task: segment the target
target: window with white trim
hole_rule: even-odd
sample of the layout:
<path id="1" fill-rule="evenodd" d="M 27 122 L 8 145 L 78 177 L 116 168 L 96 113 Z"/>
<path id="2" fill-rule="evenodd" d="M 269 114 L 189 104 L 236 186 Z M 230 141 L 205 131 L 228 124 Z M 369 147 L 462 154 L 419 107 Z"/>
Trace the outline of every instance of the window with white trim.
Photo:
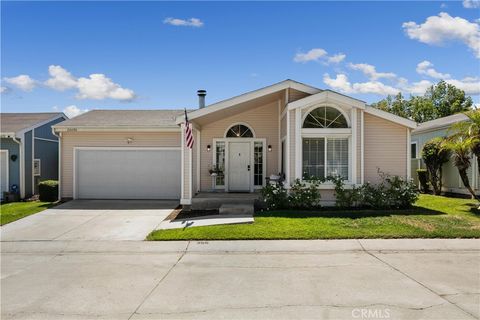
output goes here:
<path id="1" fill-rule="evenodd" d="M 418 155 L 417 152 L 418 154 L 417 147 L 417 142 L 412 142 L 411 145 L 411 158 L 413 159 L 417 159 Z"/>
<path id="2" fill-rule="evenodd" d="M 226 134 L 227 139 L 228 138 L 252 138 L 254 137 L 253 133 L 250 128 L 242 124 L 236 124 L 229 128 L 229 129 Z"/>
<path id="3" fill-rule="evenodd" d="M 347 120 L 342 113 L 337 109 L 332 107 L 324 106 L 316 108 L 309 113 L 306 117 L 303 123 L 303 128 L 348 128 L 348 124 Z"/>
<path id="4" fill-rule="evenodd" d="M 303 179 L 307 180 L 313 178 L 324 179 L 330 176 L 339 176 L 348 181 L 349 173 L 349 138 L 303 138 L 302 149 L 303 147 L 303 166 L 302 170 L 303 174 Z"/>
<path id="5" fill-rule="evenodd" d="M 41 174 L 41 160 L 39 159 L 34 159 L 33 164 L 33 172 L 34 176 L 40 176 Z"/>

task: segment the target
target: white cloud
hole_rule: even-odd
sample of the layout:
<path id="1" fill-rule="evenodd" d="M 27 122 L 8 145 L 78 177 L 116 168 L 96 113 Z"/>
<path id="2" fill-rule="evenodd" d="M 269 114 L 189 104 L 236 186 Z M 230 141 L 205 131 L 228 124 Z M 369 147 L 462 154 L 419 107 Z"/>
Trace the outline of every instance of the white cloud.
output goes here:
<path id="1" fill-rule="evenodd" d="M 343 61 L 346 57 L 346 55 L 342 53 L 338 53 L 331 56 L 328 55 L 327 51 L 321 48 L 314 48 L 305 53 L 301 52 L 297 53 L 294 57 L 294 62 L 304 63 L 308 62 L 313 61 L 321 62 L 328 65 L 328 64 L 339 63 Z"/>
<path id="2" fill-rule="evenodd" d="M 344 74 L 337 74 L 335 78 L 331 78 L 327 72 L 323 78 L 324 83 L 331 87 L 332 89 L 337 90 L 343 93 L 350 94 L 366 94 L 389 95 L 394 95 L 401 91 L 400 90 L 391 86 L 386 85 L 378 81 L 371 81 L 360 83 L 354 83 L 353 85 L 349 82 L 348 77 Z"/>
<path id="3" fill-rule="evenodd" d="M 37 84 L 36 81 L 31 78 L 27 75 L 19 75 L 19 76 L 8 78 L 4 78 L 5 81 L 10 84 L 15 86 L 24 91 L 31 91 L 35 88 Z"/>
<path id="4" fill-rule="evenodd" d="M 353 93 L 353 91 L 350 83 L 347 76 L 344 74 L 338 74 L 337 73 L 336 78 L 331 78 L 329 74 L 325 73 L 323 77 L 323 79 L 324 83 L 333 89 L 345 93 Z"/>
<path id="5" fill-rule="evenodd" d="M 463 6 L 466 8 L 480 8 L 480 1 L 478 0 L 464 0 L 463 2 Z"/>
<path id="6" fill-rule="evenodd" d="M 327 55 L 327 53 L 324 49 L 318 48 L 314 48 L 305 53 L 297 53 L 294 58 L 295 63 L 296 62 L 301 62 L 303 63 L 311 61 L 317 61 L 321 58 Z"/>
<path id="7" fill-rule="evenodd" d="M 8 92 L 8 88 L 4 86 L 0 86 L 0 94 L 7 93 Z"/>
<path id="8" fill-rule="evenodd" d="M 468 95 L 479 95 L 480 93 L 480 79 L 478 78 L 468 77 L 461 80 L 452 79 L 446 80 L 445 81 L 450 84 L 451 84 L 464 91 Z"/>
<path id="9" fill-rule="evenodd" d="M 71 105 L 64 108 L 63 111 L 68 118 L 72 118 L 77 116 L 81 114 L 90 111 L 87 109 L 81 109 L 79 108 L 75 105 Z M 54 110 L 58 110 L 58 107 L 53 107 Z"/>
<path id="10" fill-rule="evenodd" d="M 403 23 L 403 27 L 409 38 L 414 39 L 427 44 L 436 45 L 440 45 L 448 41 L 461 41 L 471 49 L 472 49 L 477 58 L 480 58 L 480 28 L 479 24 L 467 20 L 460 17 L 451 17 L 448 13 L 442 12 L 437 16 L 429 16 L 424 23 L 418 24 L 412 21 Z"/>
<path id="11" fill-rule="evenodd" d="M 198 27 L 202 27 L 204 24 L 201 20 L 197 18 L 183 19 L 169 17 L 164 20 L 164 24 L 167 24 L 175 26 L 179 26 Z"/>
<path id="12" fill-rule="evenodd" d="M 124 88 L 114 82 L 103 74 L 92 74 L 87 78 L 79 78 L 77 84 L 78 91 L 77 98 L 80 99 L 92 99 L 99 100 L 108 98 L 112 99 L 121 100 L 131 100 L 135 98 L 135 94 L 132 90 Z"/>
<path id="13" fill-rule="evenodd" d="M 346 55 L 342 53 L 337 53 L 339 54 L 336 54 L 327 58 L 327 61 L 330 63 L 339 63 L 343 61 L 346 57 Z"/>
<path id="14" fill-rule="evenodd" d="M 60 66 L 56 65 L 51 65 L 48 67 L 51 78 L 44 82 L 49 87 L 56 90 L 62 91 L 68 89 L 75 88 L 77 85 L 77 81 L 73 75 L 65 69 Z"/>
<path id="15" fill-rule="evenodd" d="M 409 84 L 408 81 L 401 86 L 402 90 L 403 91 L 410 94 L 415 95 L 423 95 L 426 91 L 427 89 L 433 85 L 433 83 L 427 80 L 420 80 L 422 81 L 411 83 L 413 84 Z"/>
<path id="16" fill-rule="evenodd" d="M 385 78 L 392 79 L 396 77 L 396 73 L 383 73 L 377 72 L 375 66 L 369 64 L 363 63 L 355 64 L 351 63 L 350 62 L 349 67 L 354 70 L 360 71 L 366 75 L 370 80 L 376 80 L 381 78 Z"/>
<path id="17" fill-rule="evenodd" d="M 416 70 L 417 73 L 422 75 L 426 75 L 432 78 L 439 79 L 447 79 L 451 77 L 450 74 L 446 73 L 441 73 L 435 70 L 433 67 L 434 66 L 430 61 L 424 60 L 417 65 Z"/>

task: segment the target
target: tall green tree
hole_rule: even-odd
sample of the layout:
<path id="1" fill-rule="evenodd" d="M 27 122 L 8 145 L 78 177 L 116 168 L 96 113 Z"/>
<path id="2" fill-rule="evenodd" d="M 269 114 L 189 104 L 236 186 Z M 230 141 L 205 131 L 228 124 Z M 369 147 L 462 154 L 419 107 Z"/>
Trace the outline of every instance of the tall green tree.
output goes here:
<path id="1" fill-rule="evenodd" d="M 437 137 L 430 140 L 424 144 L 422 151 L 421 156 L 427 168 L 428 172 L 429 180 L 433 188 L 436 195 L 440 195 L 442 190 L 443 178 L 443 165 L 449 161 L 449 151 L 443 147 L 444 142 L 444 138 Z"/>
<path id="2" fill-rule="evenodd" d="M 464 91 L 442 80 L 438 83 L 428 88 L 423 96 L 411 96 L 407 101 L 400 92 L 395 96 L 388 96 L 380 101 L 371 105 L 383 110 L 403 117 L 408 118 L 420 123 L 451 115 L 456 113 L 468 111 L 472 109 L 473 102 L 471 97 L 465 95 Z"/>

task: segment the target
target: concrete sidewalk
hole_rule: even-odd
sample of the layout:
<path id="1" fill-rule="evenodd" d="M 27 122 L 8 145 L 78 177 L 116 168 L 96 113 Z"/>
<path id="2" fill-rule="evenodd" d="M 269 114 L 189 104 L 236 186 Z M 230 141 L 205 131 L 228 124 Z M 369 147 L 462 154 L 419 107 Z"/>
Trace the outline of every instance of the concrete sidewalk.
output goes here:
<path id="1" fill-rule="evenodd" d="M 42 241 L 2 242 L 1 281 L 1 319 L 210 319 L 358 319 L 386 317 L 390 319 L 474 319 L 479 317 L 480 267 L 480 240 L 412 240 L 399 240 L 236 241 L 192 242 L 91 241 Z"/>

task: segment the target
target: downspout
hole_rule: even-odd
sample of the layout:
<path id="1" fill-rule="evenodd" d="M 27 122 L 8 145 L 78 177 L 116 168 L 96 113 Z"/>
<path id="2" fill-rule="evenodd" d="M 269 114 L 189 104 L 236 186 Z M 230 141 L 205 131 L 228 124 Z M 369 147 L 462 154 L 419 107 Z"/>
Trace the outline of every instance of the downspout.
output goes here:
<path id="1" fill-rule="evenodd" d="M 57 137 L 58 141 L 58 196 L 58 200 L 61 200 L 61 184 L 62 186 L 61 179 L 61 133 L 57 134 L 52 126 L 52 134 Z"/>
<path id="2" fill-rule="evenodd" d="M 21 141 L 20 142 L 16 136 L 12 136 L 12 140 L 19 145 L 19 158 L 20 163 L 19 167 L 20 175 L 19 187 L 20 191 L 20 197 L 23 199 L 25 197 L 24 184 L 24 162 L 22 149 L 23 147 Z"/>

